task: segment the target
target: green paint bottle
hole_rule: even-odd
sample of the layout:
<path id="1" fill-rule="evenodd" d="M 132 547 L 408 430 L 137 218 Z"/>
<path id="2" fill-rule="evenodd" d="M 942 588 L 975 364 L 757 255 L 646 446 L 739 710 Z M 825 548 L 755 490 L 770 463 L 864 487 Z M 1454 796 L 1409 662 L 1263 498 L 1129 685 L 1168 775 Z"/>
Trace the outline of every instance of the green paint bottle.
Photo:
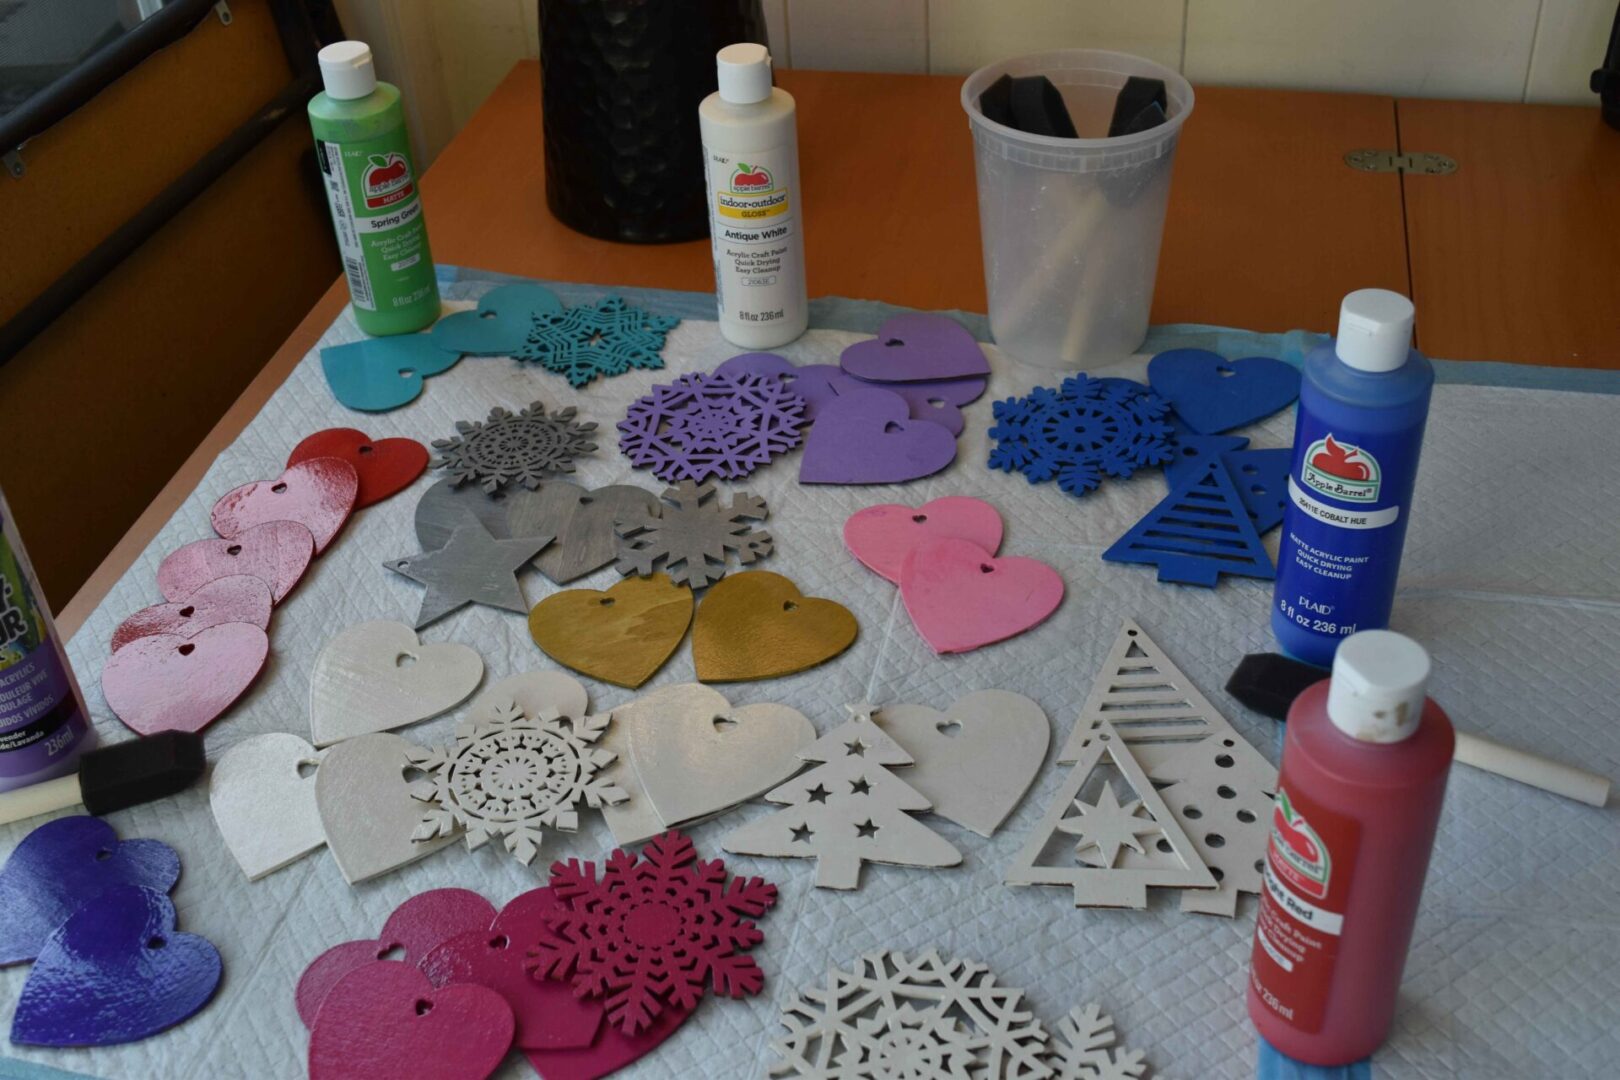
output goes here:
<path id="1" fill-rule="evenodd" d="M 438 289 L 399 90 L 393 85 L 377 80 L 369 47 L 362 42 L 346 41 L 325 46 L 318 55 L 325 90 L 310 101 L 308 111 L 357 323 L 370 336 L 415 332 L 432 324 L 440 313 Z"/>

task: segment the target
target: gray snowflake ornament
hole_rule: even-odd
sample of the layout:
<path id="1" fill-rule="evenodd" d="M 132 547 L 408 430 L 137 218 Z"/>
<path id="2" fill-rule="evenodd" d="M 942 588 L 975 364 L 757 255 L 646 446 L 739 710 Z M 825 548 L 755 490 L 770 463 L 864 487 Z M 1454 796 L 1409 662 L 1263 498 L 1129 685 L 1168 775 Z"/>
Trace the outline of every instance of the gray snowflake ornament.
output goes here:
<path id="1" fill-rule="evenodd" d="M 432 441 L 432 447 L 439 452 L 432 465 L 449 470 L 450 478 L 457 485 L 471 481 L 480 483 L 486 492 L 494 493 L 514 481 L 533 491 L 551 474 L 574 472 L 574 458 L 597 449 L 590 437 L 597 424 L 573 422 L 578 410 L 569 406 L 548 415 L 545 405 L 538 400 L 516 414 L 502 407 L 492 408 L 485 422 L 457 421 L 458 437 Z"/>
<path id="2" fill-rule="evenodd" d="M 721 501 L 714 485 L 684 481 L 662 492 L 663 503 L 621 519 L 614 525 L 620 538 L 617 567 L 622 574 L 647 576 L 662 570 L 675 582 L 698 590 L 725 577 L 728 556 L 733 555 L 744 566 L 773 551 L 773 540 L 769 532 L 753 529 L 751 523 L 765 520 L 769 511 L 764 500 L 748 492 L 735 493 L 729 505 Z"/>

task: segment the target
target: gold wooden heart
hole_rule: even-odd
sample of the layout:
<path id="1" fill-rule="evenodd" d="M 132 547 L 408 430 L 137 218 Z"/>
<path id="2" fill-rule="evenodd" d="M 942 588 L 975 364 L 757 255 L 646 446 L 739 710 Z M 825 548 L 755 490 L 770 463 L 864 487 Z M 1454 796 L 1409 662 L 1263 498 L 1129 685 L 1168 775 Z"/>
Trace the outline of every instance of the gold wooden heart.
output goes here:
<path id="1" fill-rule="evenodd" d="M 554 594 L 537 604 L 529 614 L 529 633 L 539 648 L 558 663 L 589 676 L 627 688 L 637 688 L 659 670 L 682 641 L 693 616 L 693 595 L 688 587 L 675 585 L 667 575 L 660 573 L 645 577 L 629 577 L 607 590 L 572 589 Z"/>
<path id="2" fill-rule="evenodd" d="M 804 596 L 788 578 L 762 570 L 729 575 L 711 587 L 699 608 L 693 630 L 693 655 L 698 678 L 705 682 L 745 681 L 790 675 L 825 662 L 851 647 L 859 628 L 851 612 L 834 601 Z"/>

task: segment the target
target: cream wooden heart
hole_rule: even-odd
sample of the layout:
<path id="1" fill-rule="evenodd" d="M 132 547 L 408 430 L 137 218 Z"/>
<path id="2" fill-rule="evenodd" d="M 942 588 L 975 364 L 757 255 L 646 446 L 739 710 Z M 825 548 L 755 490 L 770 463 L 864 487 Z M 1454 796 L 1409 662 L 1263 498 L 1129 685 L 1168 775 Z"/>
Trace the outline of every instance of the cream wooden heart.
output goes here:
<path id="1" fill-rule="evenodd" d="M 318 656 L 311 678 L 310 711 L 312 739 L 319 748 L 361 735 L 393 729 L 436 716 L 458 705 L 476 690 L 483 675 L 483 661 L 470 647 L 452 643 L 423 645 L 412 627 L 393 621 L 371 621 L 348 627 L 327 643 Z"/>
<path id="2" fill-rule="evenodd" d="M 414 771 L 407 756 L 416 746 L 400 736 L 376 732 L 350 739 L 326 751 L 316 775 L 316 802 L 327 843 L 345 880 L 353 885 L 390 872 L 456 841 L 455 835 L 419 841 L 411 839 L 423 816 L 425 804 L 412 797 L 407 773 Z"/>
<path id="3" fill-rule="evenodd" d="M 210 775 L 209 794 L 211 809 L 226 846 L 251 882 L 291 864 L 326 843 L 316 802 L 314 774 L 301 775 L 301 768 L 316 765 L 323 754 L 297 735 L 278 732 L 252 736 L 233 745 L 215 764 Z"/>
<path id="4" fill-rule="evenodd" d="M 587 715 L 589 708 L 588 690 L 580 681 L 565 673 L 554 671 L 532 671 L 509 676 L 485 688 L 471 703 L 466 719 L 471 723 L 487 722 L 500 710 L 509 705 L 516 705 L 526 717 L 533 717 L 548 708 L 569 719 L 578 719 Z"/>
<path id="5" fill-rule="evenodd" d="M 877 723 L 916 760 L 914 766 L 906 771 L 904 780 L 931 801 L 935 813 L 989 838 L 1023 798 L 1038 773 L 1049 745 L 1051 730 L 1048 718 L 1036 701 L 1002 689 L 968 693 L 943 713 L 927 706 L 904 704 L 884 707 L 875 714 Z"/>

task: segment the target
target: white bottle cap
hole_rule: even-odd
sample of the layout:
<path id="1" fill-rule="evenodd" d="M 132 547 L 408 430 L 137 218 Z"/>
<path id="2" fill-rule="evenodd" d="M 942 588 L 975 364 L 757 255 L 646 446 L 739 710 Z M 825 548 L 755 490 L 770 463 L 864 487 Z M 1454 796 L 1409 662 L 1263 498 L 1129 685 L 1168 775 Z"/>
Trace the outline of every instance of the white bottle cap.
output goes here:
<path id="1" fill-rule="evenodd" d="M 770 97 L 772 90 L 772 71 L 769 50 L 762 44 L 740 43 L 723 47 L 717 54 L 718 89 L 722 100 L 732 104 L 751 104 L 763 101 Z"/>
<path id="2" fill-rule="evenodd" d="M 377 82 L 371 50 L 365 43 L 357 41 L 341 41 L 326 46 L 318 52 L 318 61 L 326 94 L 334 100 L 351 100 L 366 97 L 376 89 Z"/>
<path id="3" fill-rule="evenodd" d="M 1416 310 L 1409 299 L 1393 291 L 1381 289 L 1362 289 L 1350 293 L 1343 299 L 1335 351 L 1340 360 L 1355 369 L 1371 372 L 1386 372 L 1400 367 L 1407 361 Z"/>
<path id="4" fill-rule="evenodd" d="M 1334 657 L 1327 703 L 1328 717 L 1336 727 L 1357 740 L 1379 743 L 1396 743 L 1415 733 L 1421 719 L 1431 664 L 1427 653 L 1416 641 L 1386 629 L 1355 633 L 1340 642 Z"/>

